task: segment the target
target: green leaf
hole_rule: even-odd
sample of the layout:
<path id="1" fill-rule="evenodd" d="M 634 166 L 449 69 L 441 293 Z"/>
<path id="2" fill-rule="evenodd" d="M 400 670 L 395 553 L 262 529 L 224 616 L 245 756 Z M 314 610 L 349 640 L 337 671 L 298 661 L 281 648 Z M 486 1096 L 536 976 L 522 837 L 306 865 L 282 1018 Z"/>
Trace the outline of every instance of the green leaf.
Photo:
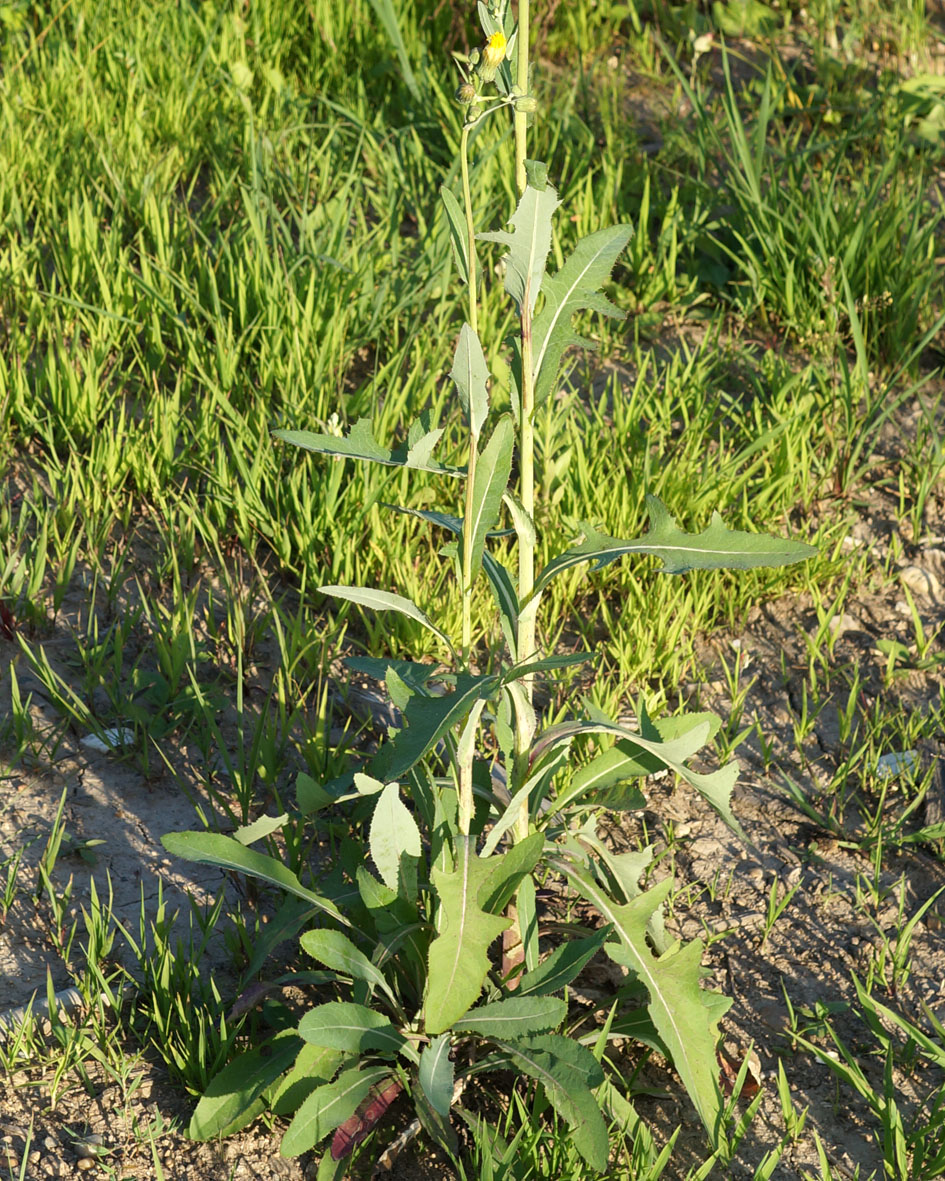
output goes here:
<path id="1" fill-rule="evenodd" d="M 189 1139 L 204 1141 L 233 1133 L 245 1126 L 266 1108 L 265 1092 L 293 1063 L 302 1043 L 294 1031 L 288 1030 L 236 1057 L 211 1080 L 195 1109 L 188 1131 Z"/>
<path id="2" fill-rule="evenodd" d="M 361 417 L 352 427 L 348 435 L 343 437 L 325 433 L 279 429 L 272 432 L 274 438 L 316 453 L 377 463 L 387 466 L 402 467 L 456 476 L 464 475 L 463 469 L 443 466 L 430 457 L 431 451 L 442 435 L 442 428 L 423 429 L 412 445 L 394 450 L 385 448 L 375 440 L 370 419 Z"/>
<path id="3" fill-rule="evenodd" d="M 348 1053 L 363 1053 L 373 1050 L 396 1054 L 403 1050 L 408 1043 L 385 1016 L 366 1006 L 350 1002 L 328 1002 L 312 1009 L 302 1017 L 298 1027 L 298 1035 L 310 1044 L 335 1049 Z"/>
<path id="4" fill-rule="evenodd" d="M 353 1068 L 343 1072 L 334 1082 L 317 1088 L 306 1098 L 283 1137 L 280 1148 L 280 1155 L 287 1157 L 297 1156 L 311 1149 L 353 1114 L 374 1085 L 390 1075 L 390 1064 L 367 1067 L 363 1070 Z"/>
<path id="5" fill-rule="evenodd" d="M 556 654 L 528 661 L 514 665 L 502 674 L 502 684 L 506 685 L 513 681 L 524 679 L 536 673 L 570 667 L 585 663 L 593 659 L 595 654 L 587 652 L 579 652 L 568 654 Z"/>
<path id="6" fill-rule="evenodd" d="M 514 443 L 514 428 L 510 417 L 506 415 L 500 419 L 489 441 L 478 458 L 475 471 L 472 512 L 471 519 L 463 523 L 463 535 L 468 528 L 472 535 L 470 581 L 474 580 L 480 572 L 487 533 L 496 525 L 500 514 L 503 496 L 509 481 Z"/>
<path id="7" fill-rule="evenodd" d="M 469 268 L 468 263 L 468 246 L 467 229 L 464 216 L 456 197 L 445 185 L 439 190 L 448 221 L 452 249 L 460 279 L 464 283 L 468 283 Z"/>
<path id="8" fill-rule="evenodd" d="M 532 745 L 530 760 L 534 762 L 555 746 L 572 741 L 575 737 L 595 733 L 611 734 L 618 738 L 627 739 L 645 753 L 652 754 L 661 765 L 674 771 L 686 782 L 695 787 L 740 838 L 747 841 L 747 837 L 731 809 L 730 798 L 738 773 L 738 765 L 732 762 L 712 773 L 699 773 L 688 767 L 683 760 L 704 744 L 711 729 L 708 723 L 669 741 L 649 740 L 619 724 L 603 721 L 569 721 L 547 728 Z"/>
<path id="9" fill-rule="evenodd" d="M 231 837 L 221 834 L 191 831 L 167 834 L 161 838 L 163 846 L 172 855 L 197 863 L 214 865 L 220 868 L 242 873 L 267 881 L 305 900 L 345 926 L 350 926 L 349 922 L 331 901 L 303 887 L 298 878 L 281 861 L 245 847 Z"/>
<path id="10" fill-rule="evenodd" d="M 592 343 L 577 334 L 572 327 L 572 318 L 577 312 L 588 310 L 610 317 L 623 318 L 625 314 L 600 292 L 599 288 L 609 279 L 617 259 L 631 238 L 632 227 L 618 225 L 602 229 L 581 240 L 564 264 L 553 277 L 545 278 L 545 303 L 533 326 L 533 365 L 536 405 L 540 405 L 554 390 L 564 350 L 570 346 L 594 347 Z"/>
<path id="11" fill-rule="evenodd" d="M 345 600 L 375 611 L 384 611 L 391 610 L 402 614 L 421 624 L 440 638 L 452 649 L 450 638 L 434 624 L 425 613 L 410 600 L 403 596 L 370 588 L 362 588 L 332 585 L 318 587 L 320 593 Z"/>
<path id="12" fill-rule="evenodd" d="M 422 851 L 421 834 L 413 817 L 400 798 L 399 785 L 395 782 L 387 785 L 379 796 L 374 812 L 370 829 L 369 840 L 371 855 L 381 878 L 390 889 L 398 889 L 403 857 L 419 859 Z"/>
<path id="13" fill-rule="evenodd" d="M 460 332 L 450 375 L 456 387 L 462 407 L 474 437 L 478 439 L 489 412 L 488 388 L 489 372 L 485 356 L 478 336 L 468 323 L 464 323 Z"/>
<path id="14" fill-rule="evenodd" d="M 410 62 L 398 15 L 401 10 L 390 0 L 369 0 L 378 20 L 385 32 L 397 58 L 403 80 L 415 102 L 419 104 L 423 102 L 423 95 Z"/>
<path id="15" fill-rule="evenodd" d="M 539 832 L 534 832 L 503 854 L 490 856 L 486 861 L 491 868 L 480 894 L 480 900 L 485 910 L 491 913 L 503 912 L 523 879 L 537 866 L 544 847 L 544 835 Z"/>
<path id="16" fill-rule="evenodd" d="M 455 1033 L 472 1032 L 487 1037 L 502 1040 L 514 1039 L 551 1031 L 559 1026 L 567 1014 L 567 1003 L 559 998 L 541 995 L 510 997 L 473 1009 L 451 1027 Z"/>
<path id="17" fill-rule="evenodd" d="M 515 1066 L 541 1083 L 549 1100 L 555 1109 L 568 1123 L 574 1144 L 592 1167 L 601 1172 L 607 1168 L 609 1148 L 607 1129 L 592 1089 L 603 1084 L 604 1076 L 599 1063 L 589 1051 L 567 1037 L 553 1034 L 544 1034 L 502 1045 Z"/>
<path id="18" fill-rule="evenodd" d="M 509 925 L 509 919 L 486 912 L 479 901 L 480 892 L 488 885 L 495 870 L 492 859 L 479 859 L 468 837 L 457 840 L 455 868 L 449 874 L 434 867 L 431 873 L 432 883 L 439 899 L 439 932 L 430 945 L 425 1004 L 425 1031 L 432 1035 L 445 1032 L 475 1004 L 490 966 L 487 949 Z"/>
<path id="19" fill-rule="evenodd" d="M 556 993 L 572 982 L 603 945 L 610 932 L 610 928 L 606 927 L 585 938 L 567 942 L 554 950 L 534 969 L 521 977 L 517 991 L 520 995 L 534 994 L 543 995 Z"/>
<path id="20" fill-rule="evenodd" d="M 340 1051 L 302 1043 L 293 1066 L 269 1093 L 268 1105 L 275 1115 L 292 1115 L 314 1089 L 329 1082 L 335 1074 L 345 1057 Z"/>
<path id="21" fill-rule="evenodd" d="M 510 253 L 503 258 L 506 265 L 505 290 L 515 301 L 520 313 L 527 304 L 529 312 L 533 312 L 545 273 L 545 262 L 551 245 L 552 229 L 552 215 L 560 203 L 554 188 L 549 185 L 540 191 L 528 185 L 510 222 L 514 232 L 499 231 L 477 235 L 480 240 L 495 242 L 508 246 Z"/>
<path id="22" fill-rule="evenodd" d="M 584 525 L 584 540 L 548 564 L 536 580 L 535 595 L 539 594 L 558 573 L 582 562 L 591 561 L 594 569 L 600 569 L 624 554 L 637 553 L 657 556 L 663 563 L 663 573 L 678 574 L 693 569 L 743 569 L 780 566 L 805 560 L 817 554 L 815 547 L 791 540 L 727 529 L 718 514 L 714 512 L 711 525 L 699 534 L 688 534 L 679 529 L 663 504 L 654 496 L 646 496 L 650 520 L 650 530 L 645 537 L 629 541 L 616 539 Z"/>
<path id="23" fill-rule="evenodd" d="M 280 829 L 288 822 L 289 818 L 286 812 L 277 817 L 261 816 L 255 821 L 237 828 L 232 836 L 243 845 L 247 846 L 263 838 Z"/>
<path id="24" fill-rule="evenodd" d="M 685 945 L 676 944 L 657 959 L 646 940 L 647 925 L 673 886 L 671 877 L 626 904 L 616 904 L 596 881 L 573 865 L 567 858 L 551 858 L 555 866 L 612 927 L 621 942 L 604 945 L 611 958 L 630 969 L 648 992 L 648 1012 L 660 1037 L 671 1053 L 674 1065 L 713 1141 L 722 1134 L 723 1099 L 717 1080 L 716 1047 L 719 1035 L 718 1024 L 731 1002 L 727 997 L 700 988 L 703 944 L 697 939 Z"/>
<path id="25" fill-rule="evenodd" d="M 519 605 L 517 594 L 508 570 L 487 551 L 483 550 L 483 569 L 492 589 L 500 615 L 501 625 L 509 650 L 514 660 L 516 651 Z"/>
<path id="26" fill-rule="evenodd" d="M 303 816 L 307 816 L 335 802 L 334 797 L 310 776 L 301 771 L 296 778 L 296 800 L 298 808 Z"/>
<path id="27" fill-rule="evenodd" d="M 406 725 L 393 739 L 382 746 L 372 761 L 371 770 L 378 778 L 389 781 L 400 779 L 459 722 L 463 720 L 475 701 L 481 699 L 488 700 L 494 693 L 498 684 L 498 676 L 477 677 L 458 673 L 454 691 L 438 697 L 412 697 L 405 715 Z"/>
<path id="28" fill-rule="evenodd" d="M 331 970 L 362 981 L 380 989 L 393 999 L 390 988 L 380 969 L 341 932 L 322 928 L 308 931 L 301 936 L 300 945 L 308 955 Z"/>
<path id="29" fill-rule="evenodd" d="M 448 1117 L 452 1103 L 454 1087 L 454 1066 L 450 1057 L 451 1039 L 449 1034 L 445 1033 L 431 1040 L 421 1053 L 418 1075 L 420 1084 L 431 1106 L 442 1117 Z"/>

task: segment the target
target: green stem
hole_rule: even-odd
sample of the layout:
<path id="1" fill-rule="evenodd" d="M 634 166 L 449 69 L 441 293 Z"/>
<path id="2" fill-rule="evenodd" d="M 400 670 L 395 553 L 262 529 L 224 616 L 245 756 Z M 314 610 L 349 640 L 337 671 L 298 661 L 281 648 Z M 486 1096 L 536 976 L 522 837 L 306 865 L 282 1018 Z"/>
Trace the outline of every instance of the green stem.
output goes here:
<path id="1" fill-rule="evenodd" d="M 534 390 L 532 344 L 532 321 L 529 292 L 526 287 L 521 313 L 521 384 L 519 456 L 520 474 L 520 499 L 528 518 L 534 522 L 535 508 L 534 479 Z M 517 43 L 517 85 L 523 94 L 528 93 L 529 73 L 529 0 L 519 0 Z M 518 592 L 520 601 L 525 602 L 533 591 L 535 558 L 533 537 L 521 535 L 518 540 Z M 527 129 L 527 113 L 517 110 L 514 114 L 516 182 L 520 193 L 524 193 L 527 181 L 525 168 Z M 534 654 L 536 643 L 536 622 L 534 610 L 527 608 L 519 615 L 516 658 L 521 662 Z M 531 736 L 520 723 L 516 728 L 514 783 L 522 783 L 527 772 L 527 747 Z M 514 826 L 515 840 L 523 840 L 529 833 L 528 801 L 524 800 Z M 530 678 L 523 685 L 530 703 L 533 687 Z"/>
<path id="2" fill-rule="evenodd" d="M 469 525 L 474 515 L 474 490 L 478 449 L 478 439 L 470 423 L 470 437 L 465 492 L 462 569 L 462 659 L 464 666 L 469 667 L 472 647 L 472 560 L 473 532 Z M 478 333 L 477 268 L 476 243 L 469 174 L 468 145 L 472 124 L 463 127 L 461 142 L 461 170 L 467 234 L 468 301 L 468 322 L 474 333 Z M 461 758 L 459 764 L 459 813 L 461 830 L 468 835 L 468 826 L 473 810 L 473 751 L 471 747 L 467 756 Z"/>

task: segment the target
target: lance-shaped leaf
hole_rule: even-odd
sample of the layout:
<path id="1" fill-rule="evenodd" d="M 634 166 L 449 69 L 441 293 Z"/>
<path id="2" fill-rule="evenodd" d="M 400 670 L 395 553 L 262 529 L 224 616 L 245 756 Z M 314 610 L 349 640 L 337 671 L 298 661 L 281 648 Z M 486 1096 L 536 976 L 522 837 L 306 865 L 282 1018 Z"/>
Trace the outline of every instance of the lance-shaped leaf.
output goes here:
<path id="1" fill-rule="evenodd" d="M 494 859 L 480 859 L 468 839 L 460 839 L 457 845 L 455 869 L 449 874 L 434 868 L 431 873 L 432 883 L 440 900 L 439 917 L 440 931 L 429 948 L 429 966 L 425 1002 L 425 1031 L 433 1035 L 445 1032 L 473 1006 L 478 999 L 490 964 L 487 952 L 492 943 L 510 924 L 507 918 L 489 913 L 482 908 L 479 898 L 494 872 Z"/>
<path id="2" fill-rule="evenodd" d="M 485 1037 L 503 1040 L 515 1039 L 551 1031 L 561 1024 L 568 1012 L 565 1000 L 551 996 L 536 995 L 510 997 L 473 1009 L 453 1025 L 453 1031 L 459 1033 L 466 1032 L 477 1033 Z"/>
<path id="3" fill-rule="evenodd" d="M 494 595 L 499 612 L 502 629 L 510 652 L 514 660 L 516 651 L 519 610 L 519 603 L 516 591 L 510 575 L 506 568 L 486 550 L 483 550 L 483 568 Z"/>
<path id="4" fill-rule="evenodd" d="M 467 674 L 458 674 L 455 679 L 455 690 L 442 696 L 434 697 L 415 696 L 411 698 L 406 711 L 406 726 L 390 741 L 381 746 L 370 767 L 371 773 L 381 780 L 390 781 L 401 779 L 454 725 L 463 720 L 477 699 L 489 700 L 498 687 L 498 676 L 473 677 Z"/>
<path id="5" fill-rule="evenodd" d="M 295 1032 L 289 1030 L 236 1057 L 212 1079 L 198 1103 L 189 1126 L 188 1135 L 192 1140 L 205 1141 L 220 1135 L 230 1135 L 252 1121 L 266 1106 L 265 1093 L 292 1065 L 302 1044 Z"/>
<path id="6" fill-rule="evenodd" d="M 515 301 L 520 313 L 527 304 L 529 313 L 533 312 L 545 273 L 545 262 L 551 245 L 552 229 L 552 215 L 560 203 L 553 187 L 549 185 L 540 191 L 528 185 L 510 222 L 514 232 L 499 231 L 477 235 L 482 240 L 500 243 L 509 248 L 509 254 L 503 257 L 506 265 L 505 289 Z"/>
<path id="7" fill-rule="evenodd" d="M 301 948 L 315 960 L 331 970 L 377 987 L 393 999 L 393 995 L 387 982 L 379 968 L 342 933 L 328 929 L 316 929 L 304 933 L 300 939 Z"/>
<path id="8" fill-rule="evenodd" d="M 568 743 L 581 735 L 602 733 L 628 740 L 644 753 L 653 755 L 661 765 L 676 772 L 684 781 L 695 787 L 741 839 L 748 840 L 732 811 L 730 803 L 731 793 L 738 775 L 738 765 L 732 762 L 711 773 L 699 773 L 688 767 L 683 761 L 704 744 L 710 732 L 710 724 L 706 723 L 669 741 L 658 741 L 646 738 L 617 723 L 602 721 L 568 721 L 547 728 L 536 740 L 531 749 L 530 758 L 533 763 L 555 746 Z"/>
<path id="9" fill-rule="evenodd" d="M 564 264 L 553 277 L 546 277 L 544 283 L 545 303 L 533 326 L 533 364 L 536 404 L 540 404 L 553 391 L 560 368 L 563 351 L 570 346 L 594 347 L 593 343 L 583 338 L 572 329 L 572 317 L 579 311 L 590 310 L 606 316 L 622 318 L 625 314 L 600 292 L 599 288 L 609 280 L 616 261 L 632 235 L 632 227 L 619 225 L 602 229 L 581 240 Z"/>
<path id="10" fill-rule="evenodd" d="M 611 931 L 606 927 L 585 938 L 567 942 L 555 949 L 534 969 L 521 977 L 517 990 L 520 995 L 534 994 L 543 995 L 556 993 L 571 983 L 602 946 Z"/>
<path id="11" fill-rule="evenodd" d="M 418 1074 L 420 1084 L 431 1106 L 440 1116 L 448 1117 L 452 1104 L 454 1085 L 454 1065 L 450 1058 L 451 1040 L 449 1034 L 444 1033 L 431 1040 L 421 1053 Z"/>
<path id="12" fill-rule="evenodd" d="M 326 433 L 280 429 L 273 432 L 273 437 L 307 450 L 323 454 L 372 462 L 387 466 L 402 467 L 458 476 L 463 474 L 463 469 L 445 466 L 432 459 L 432 451 L 443 432 L 442 428 L 431 428 L 423 418 L 413 425 L 406 446 L 394 449 L 385 448 L 375 440 L 370 419 L 361 417 L 351 428 L 347 436 L 340 437 Z"/>
<path id="13" fill-rule="evenodd" d="M 780 566 L 805 560 L 817 554 L 816 548 L 800 542 L 728 529 L 718 514 L 714 512 L 711 525 L 699 534 L 688 534 L 679 529 L 674 519 L 657 497 L 647 494 L 646 501 L 650 519 L 650 530 L 643 538 L 629 540 L 616 539 L 585 525 L 583 540 L 547 565 L 536 580 L 535 595 L 539 594 L 558 573 L 582 562 L 591 561 L 594 569 L 599 569 L 625 554 L 636 553 L 654 555 L 662 560 L 664 573 L 678 574 L 694 569 L 743 569 Z"/>
<path id="14" fill-rule="evenodd" d="M 473 493 L 472 514 L 462 525 L 463 538 L 468 530 L 472 538 L 470 576 L 471 583 L 477 577 L 481 569 L 486 537 L 498 520 L 504 494 L 509 481 L 514 443 L 514 428 L 510 417 L 506 415 L 500 419 L 490 439 L 479 456 L 476 464 Z"/>
<path id="15" fill-rule="evenodd" d="M 296 1113 L 281 1142 L 280 1155 L 287 1157 L 296 1156 L 311 1149 L 352 1115 L 373 1087 L 390 1075 L 390 1064 L 384 1064 L 360 1069 L 355 1068 L 344 1071 L 333 1083 L 318 1087 L 306 1099 Z"/>
<path id="16" fill-rule="evenodd" d="M 162 839 L 163 846 L 171 854 L 193 862 L 212 865 L 267 881 L 304 900 L 346 926 L 351 925 L 334 903 L 303 886 L 296 875 L 277 859 L 247 848 L 231 837 L 222 834 L 196 831 L 166 834 Z"/>
<path id="17" fill-rule="evenodd" d="M 360 606 L 376 611 L 392 610 L 404 615 L 419 623 L 438 636 L 452 649 L 452 645 L 448 636 L 436 626 L 422 610 L 408 598 L 391 592 L 386 592 L 370 588 L 363 588 L 332 585 L 318 587 L 320 593 L 352 602 Z"/>
<path id="18" fill-rule="evenodd" d="M 657 958 L 647 942 L 647 925 L 674 885 L 670 877 L 627 904 L 616 904 L 599 884 L 565 857 L 549 859 L 612 928 L 619 941 L 604 945 L 611 958 L 630 969 L 648 992 L 648 1011 L 659 1036 L 670 1052 L 675 1067 L 713 1141 L 722 1133 L 723 1100 L 717 1080 L 716 1049 L 719 1021 L 731 1003 L 727 997 L 703 989 L 700 984 L 703 944 L 697 939 L 685 945 L 676 944 Z"/>
<path id="19" fill-rule="evenodd" d="M 462 407 L 474 437 L 478 439 L 488 414 L 489 407 L 487 386 L 489 377 L 489 370 L 479 337 L 468 323 L 464 323 L 459 335 L 452 369 L 450 375 L 456 387 Z"/>
<path id="20" fill-rule="evenodd" d="M 608 1161 L 608 1134 L 598 1103 L 591 1090 L 604 1082 L 604 1076 L 599 1063 L 589 1051 L 568 1037 L 552 1034 L 545 1034 L 502 1044 L 513 1065 L 542 1084 L 548 1098 L 556 1110 L 567 1122 L 575 1145 L 591 1166 L 601 1172 L 606 1169 Z"/>
<path id="21" fill-rule="evenodd" d="M 400 879 L 403 858 L 419 859 L 422 851 L 421 836 L 416 822 L 400 797 L 398 784 L 394 782 L 387 785 L 381 793 L 376 804 L 370 829 L 369 844 L 371 855 L 382 880 L 390 888 L 396 890 Z"/>
<path id="22" fill-rule="evenodd" d="M 441 186 L 440 193 L 449 226 L 451 244 L 460 279 L 464 283 L 468 283 L 468 244 L 467 229 L 464 215 L 456 198 L 452 191 L 445 186 Z"/>

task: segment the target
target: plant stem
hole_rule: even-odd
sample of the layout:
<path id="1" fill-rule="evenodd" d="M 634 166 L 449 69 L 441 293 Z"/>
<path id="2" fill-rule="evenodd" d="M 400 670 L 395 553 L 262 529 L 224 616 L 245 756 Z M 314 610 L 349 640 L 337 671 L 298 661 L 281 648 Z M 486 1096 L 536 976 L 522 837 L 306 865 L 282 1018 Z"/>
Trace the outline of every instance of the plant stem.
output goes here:
<path id="1" fill-rule="evenodd" d="M 529 520 L 534 521 L 535 509 L 534 480 L 534 390 L 532 344 L 532 320 L 530 295 L 527 286 L 521 312 L 521 384 L 519 457 L 520 473 L 520 500 Z M 529 0 L 519 0 L 517 44 L 517 84 L 523 94 L 528 92 L 529 58 Z M 530 596 L 534 585 L 534 541 L 532 536 L 521 535 L 518 539 L 518 591 L 520 602 L 524 603 Z M 528 607 L 519 614 L 516 659 L 522 661 L 534 655 L 536 643 L 536 617 L 534 609 Z M 527 113 L 517 110 L 514 116 L 516 179 L 519 192 L 524 193 L 527 181 L 525 168 L 527 129 Z M 516 728 L 515 757 L 515 783 L 522 783 L 527 772 L 527 749 L 531 736 L 520 723 Z M 522 803 L 514 828 L 515 840 L 521 840 L 529 835 L 528 803 L 526 798 Z M 530 703 L 532 698 L 532 681 L 529 677 L 522 685 Z"/>
<path id="2" fill-rule="evenodd" d="M 478 447 L 478 438 L 470 420 L 470 434 L 465 493 L 462 564 L 462 662 L 468 668 L 470 664 L 472 645 L 472 563 L 473 531 L 470 526 L 474 513 L 474 493 Z M 474 333 L 478 333 L 477 266 L 475 232 L 469 175 L 468 150 L 469 136 L 473 125 L 468 124 L 463 128 L 461 142 L 461 160 L 462 184 L 467 233 L 468 322 Z M 468 836 L 468 826 L 473 810 L 473 747 L 459 761 L 458 773 L 459 813 L 461 831 Z"/>

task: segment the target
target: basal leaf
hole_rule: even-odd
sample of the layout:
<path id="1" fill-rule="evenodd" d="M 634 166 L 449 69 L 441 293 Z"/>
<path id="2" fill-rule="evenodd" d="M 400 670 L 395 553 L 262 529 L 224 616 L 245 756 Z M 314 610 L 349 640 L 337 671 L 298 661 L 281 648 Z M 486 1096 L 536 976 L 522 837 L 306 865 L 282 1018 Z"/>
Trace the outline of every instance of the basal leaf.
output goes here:
<path id="1" fill-rule="evenodd" d="M 510 477 L 514 439 L 514 430 L 510 416 L 505 415 L 500 419 L 490 439 L 476 462 L 471 519 L 463 522 L 462 535 L 469 529 L 472 539 L 470 579 L 475 580 L 481 570 L 483 553 L 487 534 L 497 523 L 501 509 L 502 502 Z"/>
<path id="2" fill-rule="evenodd" d="M 390 1075 L 390 1064 L 365 1067 L 364 1071 L 356 1068 L 344 1071 L 334 1082 L 317 1088 L 305 1100 L 296 1113 L 281 1142 L 280 1155 L 287 1157 L 297 1156 L 309 1150 L 352 1115 L 373 1086 Z"/>
<path id="3" fill-rule="evenodd" d="M 450 874 L 435 868 L 431 872 L 432 883 L 439 899 L 439 933 L 430 945 L 428 974 L 425 1001 L 425 1031 L 433 1035 L 445 1032 L 473 1006 L 478 999 L 489 967 L 488 948 L 509 924 L 508 918 L 488 913 L 479 902 L 480 893 L 489 881 L 495 869 L 491 859 L 479 859 L 469 839 L 460 838 L 457 843 L 455 868 Z"/>
<path id="4" fill-rule="evenodd" d="M 544 995 L 524 996 L 506 998 L 471 1010 L 461 1019 L 453 1023 L 452 1030 L 456 1033 L 469 1032 L 504 1041 L 552 1031 L 560 1025 L 567 1013 L 567 1003 L 559 998 Z"/>
<path id="5" fill-rule="evenodd" d="M 392 996 L 389 985 L 378 967 L 343 933 L 325 928 L 309 930 L 300 937 L 300 944 L 303 950 L 315 960 L 333 971 L 362 981 L 380 989 L 388 995 Z"/>
<path id="6" fill-rule="evenodd" d="M 312 1009 L 302 1017 L 298 1027 L 298 1035 L 310 1044 L 339 1050 L 348 1053 L 363 1053 L 373 1050 L 395 1054 L 401 1052 L 408 1044 L 385 1015 L 365 1006 L 351 1002 L 328 1002 Z"/>
<path id="7" fill-rule="evenodd" d="M 345 1057 L 340 1051 L 302 1043 L 293 1066 L 269 1092 L 268 1105 L 274 1114 L 287 1116 L 295 1112 L 315 1088 L 327 1084 L 333 1078 Z"/>
<path id="8" fill-rule="evenodd" d="M 533 326 L 533 349 L 536 404 L 541 404 L 554 390 L 564 351 L 569 346 L 593 347 L 592 343 L 581 337 L 572 329 L 572 318 L 578 311 L 591 310 L 607 316 L 621 318 L 626 315 L 598 290 L 609 278 L 618 257 L 630 239 L 632 227 L 619 225 L 602 229 L 581 240 L 564 264 L 553 277 L 546 277 L 544 283 L 545 303 Z"/>
<path id="9" fill-rule="evenodd" d="M 479 239 L 503 244 L 509 248 L 509 254 L 503 257 L 506 265 L 505 289 L 515 301 L 520 312 L 527 305 L 529 312 L 533 312 L 545 273 L 545 262 L 551 245 L 552 227 L 552 215 L 560 203 L 553 187 L 549 185 L 542 190 L 537 190 L 528 185 L 510 222 L 514 232 L 501 231 L 477 235 Z"/>
<path id="10" fill-rule="evenodd" d="M 663 563 L 663 573 L 679 574 L 692 569 L 743 569 L 786 565 L 808 559 L 817 552 L 815 548 L 800 542 L 728 529 L 716 512 L 710 526 L 698 534 L 688 534 L 681 530 L 657 497 L 648 495 L 646 499 L 650 518 L 650 531 L 642 538 L 631 540 L 615 539 L 588 526 L 584 526 L 584 539 L 547 565 L 536 580 L 535 595 L 539 595 L 556 574 L 581 562 L 590 561 L 596 570 L 626 554 L 637 553 L 657 556 Z"/>
<path id="11" fill-rule="evenodd" d="M 627 966 L 648 992 L 648 1011 L 658 1034 L 671 1053 L 674 1065 L 710 1135 L 715 1141 L 721 1132 L 723 1101 L 717 1078 L 716 1050 L 719 1020 L 731 1003 L 729 999 L 701 988 L 701 960 L 703 945 L 698 939 L 684 945 L 676 944 L 657 958 L 646 941 L 647 924 L 674 885 L 670 877 L 629 903 L 617 905 L 600 885 L 565 857 L 551 859 L 556 867 L 612 927 L 619 941 L 605 944 L 605 949 L 614 961 Z"/>
<path id="12" fill-rule="evenodd" d="M 245 1126 L 265 1108 L 265 1092 L 285 1072 L 291 1067 L 302 1045 L 294 1031 L 288 1030 L 236 1057 L 212 1079 L 198 1103 L 189 1126 L 188 1135 L 193 1140 L 204 1141 L 233 1133 Z"/>
<path id="13" fill-rule="evenodd" d="M 442 1117 L 448 1117 L 452 1104 L 454 1085 L 454 1066 L 450 1057 L 451 1039 L 449 1034 L 445 1033 L 432 1039 L 421 1054 L 418 1075 L 420 1084 L 431 1106 Z"/>
<path id="14" fill-rule="evenodd" d="M 223 834 L 193 831 L 167 834 L 161 838 L 163 846 L 171 854 L 196 863 L 208 864 L 249 875 L 271 883 L 305 900 L 346 926 L 350 924 L 333 902 L 303 887 L 296 875 L 277 859 L 247 848 L 232 838 Z"/>
<path id="15" fill-rule="evenodd" d="M 450 375 L 456 387 L 462 408 L 474 437 L 478 439 L 487 417 L 489 408 L 488 395 L 489 370 L 479 337 L 468 323 L 464 323 L 460 332 Z"/>
<path id="16" fill-rule="evenodd" d="M 598 1062 L 590 1052 L 568 1037 L 552 1034 L 544 1034 L 502 1044 L 514 1066 L 541 1083 L 548 1098 L 556 1110 L 567 1122 L 575 1145 L 591 1166 L 601 1172 L 607 1168 L 609 1147 L 607 1129 L 592 1089 L 604 1083 L 604 1075 Z"/>
<path id="17" fill-rule="evenodd" d="M 440 638 L 452 649 L 452 645 L 448 636 L 435 625 L 424 612 L 409 599 L 398 594 L 367 588 L 332 585 L 318 587 L 320 593 L 345 600 L 375 611 L 395 611 L 408 617 L 421 624 Z"/>
<path id="18" fill-rule="evenodd" d="M 418 859 L 422 853 L 421 836 L 415 820 L 401 799 L 398 784 L 394 782 L 387 785 L 380 794 L 373 815 L 369 836 L 369 847 L 377 870 L 385 884 L 392 889 L 398 889 L 403 857 Z"/>

